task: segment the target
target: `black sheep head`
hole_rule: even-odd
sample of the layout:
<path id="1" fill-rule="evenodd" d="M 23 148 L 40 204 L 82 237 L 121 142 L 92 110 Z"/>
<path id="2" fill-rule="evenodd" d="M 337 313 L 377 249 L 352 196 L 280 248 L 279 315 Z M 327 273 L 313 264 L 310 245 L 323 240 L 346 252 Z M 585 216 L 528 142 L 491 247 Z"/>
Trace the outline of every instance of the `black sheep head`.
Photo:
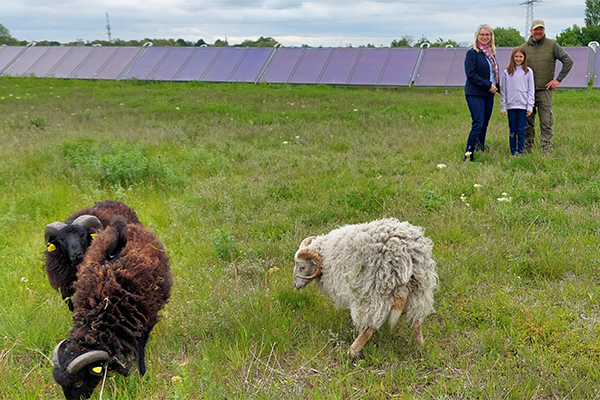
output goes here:
<path id="1" fill-rule="evenodd" d="M 90 215 L 83 215 L 76 219 L 73 223 L 68 225 L 61 222 L 55 222 L 46 226 L 45 231 L 45 241 L 47 245 L 47 251 L 50 253 L 57 251 L 62 253 L 63 257 L 68 258 L 73 266 L 77 266 L 82 261 L 86 251 L 90 244 L 92 239 L 91 235 L 97 231 L 102 229 L 102 225 L 97 217 Z"/>
<path id="2" fill-rule="evenodd" d="M 61 385 L 66 399 L 69 400 L 75 400 L 88 399 L 102 379 L 108 366 L 109 355 L 106 351 L 98 350 L 84 351 L 73 341 L 69 339 L 63 341 L 57 345 L 53 353 L 52 359 L 54 364 L 53 375 L 56 382 Z"/>

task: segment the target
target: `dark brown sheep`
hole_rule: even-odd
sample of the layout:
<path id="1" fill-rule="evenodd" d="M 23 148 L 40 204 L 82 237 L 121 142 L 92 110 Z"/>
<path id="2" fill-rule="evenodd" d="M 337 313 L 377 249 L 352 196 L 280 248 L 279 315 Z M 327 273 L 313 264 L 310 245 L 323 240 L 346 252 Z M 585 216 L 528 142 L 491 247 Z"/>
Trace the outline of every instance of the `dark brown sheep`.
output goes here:
<path id="1" fill-rule="evenodd" d="M 158 313 L 169 299 L 172 281 L 168 258 L 161 243 L 154 234 L 139 224 L 128 224 L 125 218 L 117 216 L 110 221 L 109 226 L 94 239 L 79 267 L 73 300 L 73 327 L 68 338 L 55 347 L 53 358 L 53 377 L 62 387 L 67 400 L 77 400 L 90 397 L 103 375 L 105 367 L 127 376 L 133 365 L 137 365 L 140 375 L 145 375 L 145 348 L 151 331 L 158 320 Z"/>
<path id="2" fill-rule="evenodd" d="M 111 200 L 96 203 L 94 206 L 77 211 L 66 219 L 65 223 L 59 222 L 53 222 L 45 227 L 45 240 L 47 248 L 45 252 L 47 276 L 52 287 L 60 291 L 70 310 L 74 310 L 70 297 L 75 293 L 72 285 L 76 278 L 77 266 L 81 263 L 94 235 L 108 225 L 114 216 L 121 215 L 125 217 L 128 223 L 142 225 L 135 212 L 123 202 Z"/>

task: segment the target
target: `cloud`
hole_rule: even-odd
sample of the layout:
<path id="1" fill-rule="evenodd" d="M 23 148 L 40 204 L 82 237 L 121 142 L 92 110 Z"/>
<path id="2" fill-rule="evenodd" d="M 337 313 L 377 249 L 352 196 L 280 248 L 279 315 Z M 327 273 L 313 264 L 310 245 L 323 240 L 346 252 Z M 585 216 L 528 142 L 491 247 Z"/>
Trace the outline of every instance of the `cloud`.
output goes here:
<path id="1" fill-rule="evenodd" d="M 513 0 L 500 0 L 493 2 L 483 2 L 479 0 L 445 1 L 432 0 L 410 1 L 380 0 L 325 0 L 321 1 L 279 0 L 133 0 L 126 2 L 115 0 L 47 0 L 3 0 L 3 10 L 0 21 L 19 40 L 55 40 L 61 42 L 70 42 L 80 38 L 89 41 L 107 38 L 106 12 L 109 16 L 112 37 L 127 40 L 150 38 L 182 38 L 189 41 L 196 41 L 201 38 L 210 43 L 227 37 L 231 44 L 268 35 L 287 46 L 312 45 L 335 46 L 351 44 L 355 46 L 370 44 L 389 46 L 392 40 L 410 36 L 417 39 L 424 36 L 433 41 L 439 38 L 461 42 L 472 42 L 475 28 L 483 22 L 495 27 L 513 27 L 525 34 L 526 7 Z M 534 17 L 546 19 L 548 37 L 553 37 L 575 24 L 583 26 L 585 0 L 545 0 L 534 5 Z"/>

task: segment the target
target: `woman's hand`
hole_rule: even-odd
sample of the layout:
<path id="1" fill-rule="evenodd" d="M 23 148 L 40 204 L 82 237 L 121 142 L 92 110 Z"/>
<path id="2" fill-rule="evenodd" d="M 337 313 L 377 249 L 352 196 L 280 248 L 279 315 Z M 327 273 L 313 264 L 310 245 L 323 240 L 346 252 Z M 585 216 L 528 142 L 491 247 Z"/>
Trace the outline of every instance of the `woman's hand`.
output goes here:
<path id="1" fill-rule="evenodd" d="M 492 84 L 489 90 L 490 93 L 494 94 L 498 91 L 497 90 L 496 86 Z"/>

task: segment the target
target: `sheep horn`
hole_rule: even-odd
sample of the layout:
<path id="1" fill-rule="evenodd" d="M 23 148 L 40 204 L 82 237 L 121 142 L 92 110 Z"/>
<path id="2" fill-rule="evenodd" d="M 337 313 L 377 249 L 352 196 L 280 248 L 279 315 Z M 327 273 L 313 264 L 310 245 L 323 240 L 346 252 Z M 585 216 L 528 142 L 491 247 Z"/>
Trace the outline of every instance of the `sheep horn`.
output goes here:
<path id="1" fill-rule="evenodd" d="M 60 367 L 59 356 L 59 352 L 61 347 L 66 340 L 67 339 L 64 339 L 56 346 L 53 352 L 52 358 L 52 362 L 55 368 L 56 367 Z"/>
<path id="2" fill-rule="evenodd" d="M 82 369 L 88 365 L 94 362 L 99 361 L 105 361 L 109 359 L 109 355 L 106 351 L 98 350 L 94 350 L 83 354 L 77 357 L 72 361 L 71 361 L 67 367 L 67 372 L 71 374 L 77 374 Z"/>
<path id="3" fill-rule="evenodd" d="M 307 277 L 298 275 L 296 275 L 296 277 L 307 280 L 311 280 L 316 278 L 321 275 L 322 275 L 321 269 L 319 267 L 316 272 L 312 275 Z"/>
<path id="4" fill-rule="evenodd" d="M 95 216 L 91 215 L 82 215 L 75 219 L 72 224 L 76 225 L 80 225 L 86 228 L 95 228 L 99 230 L 103 229 L 103 226 L 99 219 Z"/>
<path id="5" fill-rule="evenodd" d="M 60 230 L 67 225 L 66 224 L 62 222 L 57 221 L 47 225 L 45 229 L 45 244 L 49 243 L 49 239 L 57 234 L 59 230 Z"/>

